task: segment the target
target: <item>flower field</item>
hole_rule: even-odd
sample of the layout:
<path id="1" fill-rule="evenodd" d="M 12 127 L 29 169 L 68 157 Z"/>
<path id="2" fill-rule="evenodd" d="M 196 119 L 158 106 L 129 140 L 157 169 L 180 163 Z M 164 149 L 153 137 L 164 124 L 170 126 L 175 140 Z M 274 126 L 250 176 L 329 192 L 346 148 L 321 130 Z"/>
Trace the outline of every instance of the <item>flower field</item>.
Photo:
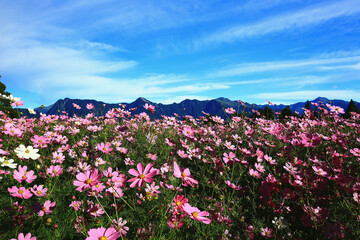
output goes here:
<path id="1" fill-rule="evenodd" d="M 160 120 L 150 118 L 156 109 L 148 104 L 141 114 L 132 116 L 131 112 L 120 107 L 109 111 L 104 117 L 96 117 L 92 112 L 94 107 L 88 106 L 89 114 L 84 117 L 70 117 L 66 115 L 42 115 L 39 119 L 31 118 L 11 119 L 1 112 L 0 134 L 0 239 L 71 239 L 102 240 L 125 239 L 340 239 L 358 239 L 360 235 L 360 166 L 360 116 L 354 113 L 351 119 L 340 118 L 341 109 L 331 106 L 318 106 L 319 111 L 315 119 L 313 111 L 306 109 L 302 117 L 291 117 L 285 120 L 269 120 L 242 116 L 233 109 L 226 109 L 228 119 L 205 115 L 197 120 L 189 116 L 182 118 L 165 116 Z"/>

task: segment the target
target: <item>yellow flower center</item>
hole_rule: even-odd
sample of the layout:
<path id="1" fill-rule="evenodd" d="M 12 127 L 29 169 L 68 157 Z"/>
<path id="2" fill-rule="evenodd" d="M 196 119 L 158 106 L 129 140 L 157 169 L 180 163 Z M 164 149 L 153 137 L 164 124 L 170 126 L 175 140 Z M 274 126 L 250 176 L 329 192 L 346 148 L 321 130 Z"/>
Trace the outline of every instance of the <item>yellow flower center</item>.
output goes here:
<path id="1" fill-rule="evenodd" d="M 177 206 L 180 206 L 181 204 L 180 200 L 179 202 L 178 200 L 176 203 Z"/>
<path id="2" fill-rule="evenodd" d="M 140 174 L 139 178 L 142 179 L 146 178 L 145 177 L 145 175 L 141 174 Z"/>
<path id="3" fill-rule="evenodd" d="M 53 170 L 53 173 L 56 174 L 57 172 L 57 170 Z"/>
<path id="4" fill-rule="evenodd" d="M 183 173 L 181 173 L 181 175 L 184 179 L 186 176 L 186 175 L 183 171 Z"/>
<path id="5" fill-rule="evenodd" d="M 19 194 L 23 194 L 25 192 L 23 190 L 19 190 L 18 192 Z"/>
<path id="6" fill-rule="evenodd" d="M 98 239 L 100 240 L 107 240 L 109 239 L 105 236 L 103 236 Z"/>
<path id="7" fill-rule="evenodd" d="M 198 217 L 198 213 L 197 212 L 193 212 L 192 215 L 195 219 L 196 218 Z"/>
<path id="8" fill-rule="evenodd" d="M 9 164 L 9 161 L 7 160 L 4 161 L 5 164 Z"/>
<path id="9" fill-rule="evenodd" d="M 37 193 L 37 194 L 41 194 L 42 192 L 38 190 Z"/>
<path id="10" fill-rule="evenodd" d="M 43 142 L 40 138 L 39 142 L 42 143 Z"/>
<path id="11" fill-rule="evenodd" d="M 44 207 L 40 210 L 45 211 L 47 210 L 46 207 Z"/>
<path id="12" fill-rule="evenodd" d="M 29 154 L 31 152 L 28 150 L 26 150 L 25 153 Z"/>
<path id="13" fill-rule="evenodd" d="M 97 188 L 99 188 L 99 184 L 98 184 L 94 186 Z"/>
<path id="14" fill-rule="evenodd" d="M 87 183 L 85 184 L 91 184 L 92 182 L 92 180 L 91 179 L 87 179 L 85 182 Z"/>

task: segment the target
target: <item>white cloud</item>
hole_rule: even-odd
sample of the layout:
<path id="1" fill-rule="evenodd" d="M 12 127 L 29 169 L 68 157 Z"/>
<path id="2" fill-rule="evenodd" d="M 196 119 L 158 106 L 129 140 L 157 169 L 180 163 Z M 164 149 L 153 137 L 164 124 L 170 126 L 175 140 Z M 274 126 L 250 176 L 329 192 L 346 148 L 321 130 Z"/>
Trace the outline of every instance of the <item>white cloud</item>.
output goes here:
<path id="1" fill-rule="evenodd" d="M 353 56 L 351 57 L 338 58 L 316 59 L 306 59 L 283 61 L 260 62 L 252 63 L 245 63 L 232 66 L 208 74 L 208 76 L 213 77 L 227 77 L 243 75 L 262 72 L 276 71 L 280 71 L 292 69 L 299 69 L 307 67 L 311 67 L 314 70 L 316 66 L 322 66 L 318 69 L 324 69 L 324 65 L 330 65 L 342 63 L 351 63 L 355 62 L 360 61 L 360 56 Z"/>
<path id="2" fill-rule="evenodd" d="M 360 91 L 356 90 L 315 90 L 313 91 L 302 91 L 280 92 L 276 92 L 260 93 L 247 96 L 248 98 L 263 99 L 268 99 L 269 101 L 276 100 L 301 100 L 314 99 L 320 96 L 325 97 L 329 99 L 334 99 L 351 100 L 349 99 L 359 100 L 360 92 Z"/>
<path id="3" fill-rule="evenodd" d="M 299 28 L 311 25 L 319 24 L 330 20 L 336 18 L 354 15 L 360 13 L 360 5 L 358 0 L 346 0 L 345 1 L 333 2 L 330 3 L 326 1 L 323 4 L 304 9 L 299 11 L 271 17 L 262 20 L 252 24 L 234 26 L 229 28 L 218 31 L 194 42 L 195 47 L 201 48 L 205 44 L 223 43 L 235 41 L 254 36 L 261 36 L 276 32 L 282 31 L 294 28 Z"/>

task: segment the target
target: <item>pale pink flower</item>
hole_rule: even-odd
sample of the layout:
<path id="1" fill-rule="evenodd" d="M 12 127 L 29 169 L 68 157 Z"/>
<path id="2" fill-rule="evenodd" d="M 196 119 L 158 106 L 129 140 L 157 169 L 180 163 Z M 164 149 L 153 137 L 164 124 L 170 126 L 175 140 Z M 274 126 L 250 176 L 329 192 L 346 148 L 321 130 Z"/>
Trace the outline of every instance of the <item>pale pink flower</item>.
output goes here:
<path id="1" fill-rule="evenodd" d="M 90 110 L 94 109 L 94 105 L 91 103 L 90 103 L 86 105 L 86 107 L 89 111 Z"/>
<path id="2" fill-rule="evenodd" d="M 95 148 L 100 151 L 107 154 L 111 152 L 114 149 L 110 147 L 111 145 L 111 144 L 107 142 L 106 144 L 103 143 L 97 144 Z"/>
<path id="3" fill-rule="evenodd" d="M 10 240 L 36 240 L 37 238 L 35 236 L 31 237 L 31 233 L 27 233 L 24 237 L 24 235 L 25 234 L 21 233 L 19 234 L 17 239 L 13 238 Z"/>
<path id="4" fill-rule="evenodd" d="M 81 201 L 72 201 L 70 205 L 68 206 L 71 207 L 76 211 L 78 211 L 80 208 L 82 204 Z"/>
<path id="5" fill-rule="evenodd" d="M 210 224 L 211 220 L 205 217 L 210 215 L 209 214 L 209 213 L 205 211 L 200 211 L 198 208 L 190 206 L 190 204 L 186 203 L 185 203 L 183 207 L 184 212 L 188 214 L 190 217 L 191 218 L 197 221 L 200 221 L 206 224 Z"/>
<path id="6" fill-rule="evenodd" d="M 121 235 L 121 233 L 117 231 L 114 227 L 111 227 L 107 229 L 103 227 L 99 227 L 101 228 L 94 229 L 94 228 L 89 230 L 88 233 L 89 237 L 86 238 L 86 240 L 114 240 L 118 239 Z"/>
<path id="7" fill-rule="evenodd" d="M 19 165 L 17 170 L 14 170 L 13 176 L 20 184 L 23 181 L 25 181 L 29 183 L 33 182 L 37 177 L 38 176 L 34 175 L 34 171 L 33 170 L 29 171 L 27 171 L 27 166 L 21 167 L 23 166 Z"/>
<path id="8" fill-rule="evenodd" d="M 49 194 L 46 193 L 48 189 L 43 187 L 43 185 L 38 185 L 40 186 L 35 185 L 30 189 L 32 193 L 35 193 L 33 194 L 39 197 L 43 197 Z"/>
<path id="9" fill-rule="evenodd" d="M 326 176 L 327 174 L 327 172 L 322 169 L 322 168 L 314 166 L 312 166 L 312 168 L 315 172 L 316 174 L 322 176 Z"/>
<path id="10" fill-rule="evenodd" d="M 60 176 L 60 174 L 64 173 L 63 172 L 63 168 L 61 166 L 57 165 L 55 166 L 51 165 L 47 170 L 47 174 L 51 176 L 51 177 Z"/>
<path id="11" fill-rule="evenodd" d="M 33 195 L 30 190 L 23 187 L 17 188 L 19 187 L 13 186 L 12 188 L 8 188 L 8 192 L 9 191 L 11 196 L 16 197 L 22 198 L 23 199 L 27 199 L 31 197 Z"/>
<path id="12" fill-rule="evenodd" d="M 178 164 L 175 161 L 174 164 L 174 170 L 173 175 L 178 178 L 181 178 L 183 181 L 182 185 L 187 186 L 187 184 L 192 185 L 190 186 L 194 187 L 194 184 L 198 184 L 198 181 L 193 178 L 190 173 L 190 170 L 188 168 L 184 169 L 180 168 Z"/>

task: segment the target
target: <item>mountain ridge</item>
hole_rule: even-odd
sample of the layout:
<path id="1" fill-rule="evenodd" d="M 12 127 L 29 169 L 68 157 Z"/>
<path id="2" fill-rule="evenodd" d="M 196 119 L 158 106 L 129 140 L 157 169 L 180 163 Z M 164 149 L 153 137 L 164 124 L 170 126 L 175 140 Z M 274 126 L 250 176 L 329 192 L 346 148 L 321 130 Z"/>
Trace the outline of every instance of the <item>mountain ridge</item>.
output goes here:
<path id="1" fill-rule="evenodd" d="M 54 104 L 41 108 L 34 108 L 37 113 L 41 112 L 50 115 L 55 114 L 60 114 L 65 110 L 71 117 L 75 114 L 79 116 L 83 116 L 89 112 L 85 105 L 91 103 L 95 106 L 92 112 L 99 116 L 100 115 L 105 115 L 106 112 L 112 108 L 118 108 L 122 105 L 125 105 L 125 109 L 136 109 L 132 111 L 133 114 L 137 114 L 148 111 L 142 107 L 147 103 L 148 104 L 154 105 L 156 110 L 153 116 L 160 119 L 162 115 L 171 116 L 175 113 L 180 116 L 184 116 L 189 115 L 195 117 L 204 116 L 203 111 L 211 115 L 215 115 L 226 118 L 227 116 L 223 109 L 231 107 L 238 111 L 243 110 L 246 112 L 263 109 L 267 106 L 276 112 L 281 111 L 288 105 L 293 112 L 303 113 L 306 102 L 297 102 L 289 105 L 279 104 L 250 104 L 245 102 L 246 108 L 237 101 L 231 100 L 227 98 L 221 97 L 209 100 L 186 99 L 178 103 L 166 104 L 152 102 L 143 97 L 139 97 L 134 101 L 130 103 L 106 103 L 102 101 L 98 101 L 93 99 L 74 99 L 66 98 L 57 100 Z M 314 103 L 330 104 L 341 107 L 345 110 L 350 102 L 338 99 L 330 100 L 324 97 L 319 97 L 309 102 Z M 72 105 L 75 104 L 79 105 L 81 109 L 77 109 Z M 355 101 L 354 101 L 358 108 L 360 108 L 360 103 Z M 29 115 L 27 110 L 22 112 L 25 115 Z"/>

